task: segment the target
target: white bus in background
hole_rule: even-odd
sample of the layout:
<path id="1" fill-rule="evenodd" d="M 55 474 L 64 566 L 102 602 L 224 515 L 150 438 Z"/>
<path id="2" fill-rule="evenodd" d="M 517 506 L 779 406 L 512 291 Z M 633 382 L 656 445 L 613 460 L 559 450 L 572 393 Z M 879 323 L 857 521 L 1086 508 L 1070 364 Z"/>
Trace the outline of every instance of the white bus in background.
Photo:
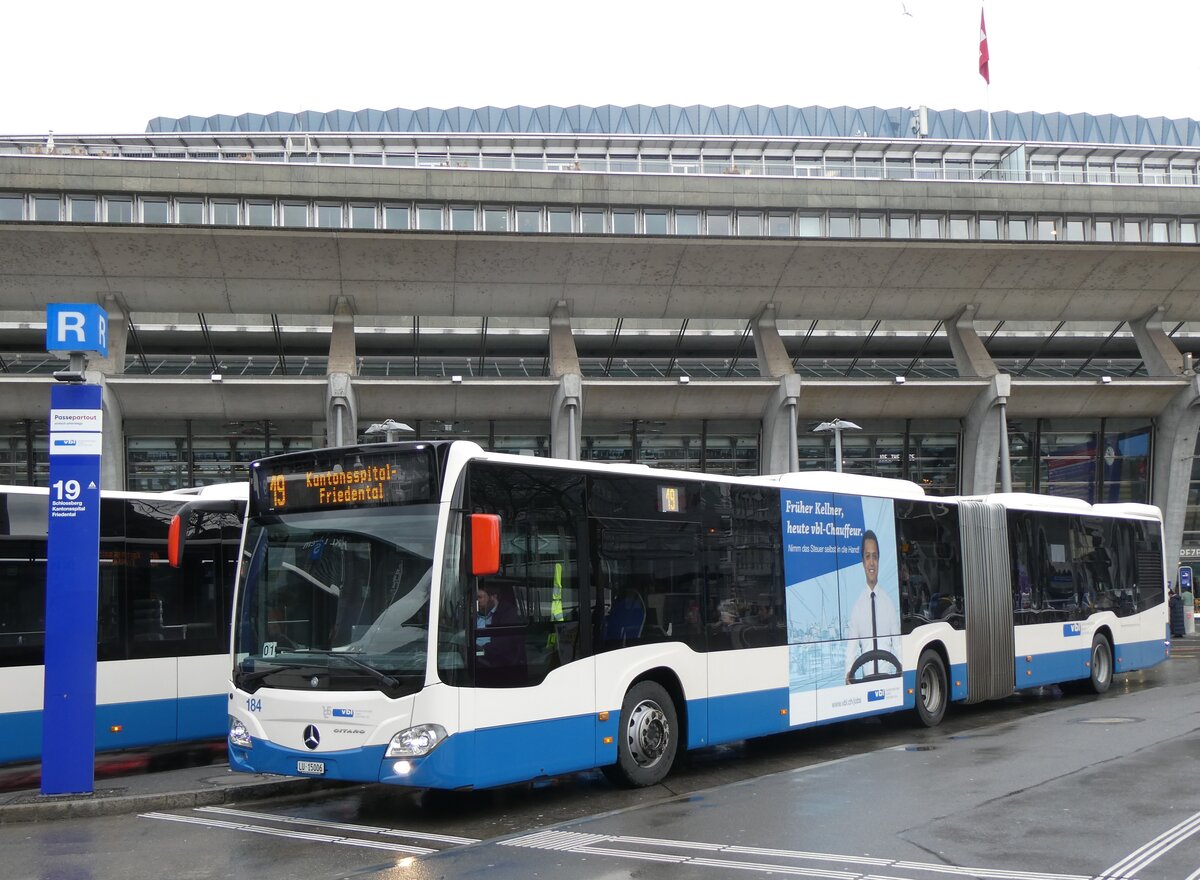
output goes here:
<path id="1" fill-rule="evenodd" d="M 1160 513 L 1149 505 L 1100 505 L 1027 495 L 933 498 L 909 482 L 827 472 L 738 478 L 487 453 L 470 441 L 358 446 L 289 454 L 254 463 L 234 614 L 229 752 L 234 769 L 438 788 L 480 788 L 596 767 L 624 784 L 649 785 L 665 777 L 679 751 L 884 712 L 909 711 L 920 724 L 936 725 L 950 702 L 1001 698 L 1023 688 L 1055 683 L 1103 693 L 1116 673 L 1152 666 L 1168 656 Z"/>
<path id="2" fill-rule="evenodd" d="M 96 747 L 99 752 L 223 737 L 227 728 L 229 617 L 241 524 L 241 513 L 210 514 L 196 521 L 197 532 L 181 568 L 172 568 L 167 561 L 168 528 L 183 504 L 197 498 L 228 499 L 244 506 L 246 484 L 227 484 L 179 493 L 102 492 L 100 519 Z M 43 667 L 48 489 L 32 487 L 0 487 L 0 733 L 0 764 L 39 760 L 42 747 Z"/>

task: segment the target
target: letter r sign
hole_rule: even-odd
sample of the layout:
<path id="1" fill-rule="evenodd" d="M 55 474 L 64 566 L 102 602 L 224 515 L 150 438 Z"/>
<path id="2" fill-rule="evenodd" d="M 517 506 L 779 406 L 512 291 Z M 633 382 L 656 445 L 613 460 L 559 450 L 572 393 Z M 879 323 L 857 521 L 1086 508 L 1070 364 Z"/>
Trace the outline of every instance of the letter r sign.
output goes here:
<path id="1" fill-rule="evenodd" d="M 101 306 L 96 304 L 51 304 L 47 305 L 46 351 L 93 352 L 105 357 L 108 353 L 107 338 L 107 314 Z"/>

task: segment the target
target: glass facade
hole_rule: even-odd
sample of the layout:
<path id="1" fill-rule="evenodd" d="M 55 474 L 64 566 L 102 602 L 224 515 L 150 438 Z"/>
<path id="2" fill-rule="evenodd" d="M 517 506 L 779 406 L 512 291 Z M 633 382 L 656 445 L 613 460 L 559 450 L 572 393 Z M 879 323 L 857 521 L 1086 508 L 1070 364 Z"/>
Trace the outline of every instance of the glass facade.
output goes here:
<path id="1" fill-rule="evenodd" d="M 909 480 L 918 483 L 930 495 L 953 495 L 959 492 L 960 428 L 955 420 L 919 420 L 876 421 L 863 430 L 842 432 L 842 472 Z M 836 470 L 835 454 L 836 444 L 832 433 L 804 433 L 802 428 L 798 440 L 799 470 Z"/>
<path id="2" fill-rule="evenodd" d="M 1008 424 L 1013 491 L 1077 498 L 1091 503 L 1110 502 L 1150 503 L 1150 482 L 1152 427 L 1145 419 L 1095 419 L 1087 420 L 1041 419 L 1037 420 L 1010 420 Z"/>
<path id="3" fill-rule="evenodd" d="M 0 485 L 43 486 L 48 485 L 49 473 L 48 446 L 48 424 L 45 420 L 19 419 L 4 424 L 0 429 Z"/>
<path id="4" fill-rule="evenodd" d="M 735 475 L 754 475 L 758 473 L 760 437 L 760 426 L 757 421 L 739 420 L 682 420 L 678 421 L 636 419 L 615 421 L 597 420 L 584 421 L 580 459 L 588 461 L 641 463 L 652 466 L 682 470 Z"/>
<path id="5" fill-rule="evenodd" d="M 266 421 L 224 422 L 197 420 L 150 422 L 131 420 L 125 423 L 126 489 L 133 491 L 164 491 L 247 479 L 249 462 L 268 455 L 324 446 L 324 428 L 310 423 L 279 423 Z"/>

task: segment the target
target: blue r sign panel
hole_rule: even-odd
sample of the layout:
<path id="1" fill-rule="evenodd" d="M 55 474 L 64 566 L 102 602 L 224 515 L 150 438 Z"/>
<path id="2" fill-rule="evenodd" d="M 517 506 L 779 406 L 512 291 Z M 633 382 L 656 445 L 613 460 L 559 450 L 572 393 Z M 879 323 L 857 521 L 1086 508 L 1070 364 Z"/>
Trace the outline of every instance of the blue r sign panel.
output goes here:
<path id="1" fill-rule="evenodd" d="M 101 439 L 101 387 L 63 384 L 51 387 L 49 479 L 50 485 L 46 584 L 44 709 L 42 738 L 43 748 L 41 791 L 43 795 L 92 792 L 94 784 Z"/>
<path id="2" fill-rule="evenodd" d="M 47 324 L 46 351 L 94 352 L 106 357 L 108 353 L 107 338 L 107 312 L 98 304 L 55 304 L 47 304 Z"/>

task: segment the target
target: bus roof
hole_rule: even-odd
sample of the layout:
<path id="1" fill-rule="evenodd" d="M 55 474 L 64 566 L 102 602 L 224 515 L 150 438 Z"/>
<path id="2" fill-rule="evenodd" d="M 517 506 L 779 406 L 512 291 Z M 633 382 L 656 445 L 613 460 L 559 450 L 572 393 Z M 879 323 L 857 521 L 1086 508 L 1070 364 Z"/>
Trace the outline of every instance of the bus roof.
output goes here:
<path id="1" fill-rule="evenodd" d="M 783 488 L 836 493 L 844 493 L 880 497 L 909 498 L 924 498 L 926 494 L 920 485 L 906 480 L 830 471 L 805 471 L 764 476 L 760 479 L 776 483 Z"/>
<path id="2" fill-rule="evenodd" d="M 996 493 L 974 496 L 961 496 L 953 500 L 959 501 L 968 500 L 987 502 L 1000 505 L 1008 509 L 1013 509 L 1084 514 L 1090 513 L 1103 516 L 1125 516 L 1148 519 L 1161 520 L 1162 516 L 1160 509 L 1153 505 L 1129 502 L 1091 504 L 1081 499 L 1066 497 L 1013 492 L 1015 493 Z"/>

